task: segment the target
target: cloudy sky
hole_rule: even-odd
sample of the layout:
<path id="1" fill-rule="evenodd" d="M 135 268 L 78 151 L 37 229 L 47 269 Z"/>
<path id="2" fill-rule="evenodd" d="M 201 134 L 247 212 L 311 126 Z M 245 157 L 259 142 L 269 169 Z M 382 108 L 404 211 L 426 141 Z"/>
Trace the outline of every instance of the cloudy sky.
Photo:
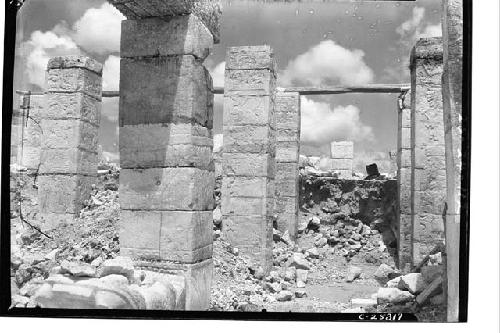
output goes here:
<path id="1" fill-rule="evenodd" d="M 347 1 L 268 3 L 257 1 L 223 1 L 223 13 L 221 29 L 221 43 L 215 46 L 205 64 L 212 73 L 215 85 L 223 86 L 225 49 L 229 46 L 269 44 L 273 47 L 279 66 L 279 86 L 352 85 L 374 83 L 409 83 L 408 59 L 411 48 L 417 38 L 441 35 L 440 20 L 440 0 L 427 0 L 392 2 L 351 2 Z M 119 77 L 120 21 L 125 18 L 104 0 L 29 0 L 22 8 L 18 20 L 15 89 L 39 91 L 44 89 L 44 71 L 49 58 L 58 55 L 85 54 L 95 58 L 104 64 L 104 90 L 118 90 Z M 395 150 L 397 129 L 396 94 L 350 94 L 302 98 L 302 149 L 305 154 L 327 154 L 329 141 L 337 140 L 354 140 L 357 155 Z M 117 133 L 118 99 L 103 99 L 100 136 L 103 149 L 111 155 L 117 154 Z M 220 96 L 216 99 L 215 118 L 215 134 L 222 131 L 222 105 Z"/>

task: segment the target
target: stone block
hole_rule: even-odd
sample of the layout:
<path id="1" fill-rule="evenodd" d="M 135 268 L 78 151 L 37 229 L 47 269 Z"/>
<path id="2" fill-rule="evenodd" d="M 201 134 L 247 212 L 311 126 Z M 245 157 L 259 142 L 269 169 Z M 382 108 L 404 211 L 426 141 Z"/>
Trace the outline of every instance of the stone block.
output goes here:
<path id="1" fill-rule="evenodd" d="M 411 157 L 411 150 L 409 149 L 402 149 L 400 152 L 400 167 L 403 168 L 411 168 L 412 164 Z"/>
<path id="2" fill-rule="evenodd" d="M 39 174 L 77 174 L 93 176 L 97 176 L 97 153 L 87 151 L 77 148 L 59 148 L 55 149 L 42 149 L 40 152 L 40 159 Z"/>
<path id="3" fill-rule="evenodd" d="M 276 162 L 293 162 L 298 163 L 299 157 L 299 143 L 297 142 L 279 142 L 276 146 Z"/>
<path id="4" fill-rule="evenodd" d="M 170 261 L 188 263 L 196 262 L 211 258 L 212 254 L 212 211 L 197 212 L 179 211 L 132 211 L 122 210 L 120 221 L 120 241 L 122 254 L 137 259 L 165 260 Z"/>
<path id="5" fill-rule="evenodd" d="M 195 168 L 186 167 L 184 168 L 165 168 L 135 169 L 122 169 L 120 176 L 120 201 L 121 209 L 136 210 L 172 210 L 203 211 L 213 209 L 214 199 L 213 201 L 214 179 L 214 172 Z"/>
<path id="6" fill-rule="evenodd" d="M 218 0 L 179 0 L 166 2 L 159 0 L 143 0 L 138 4 L 131 0 L 110 0 L 109 2 L 119 10 L 124 15 L 129 19 L 140 19 L 154 17 L 169 17 L 184 16 L 192 14 L 200 18 L 203 23 L 212 34 L 215 42 L 218 42 L 220 37 L 220 28 L 221 2 Z"/>
<path id="7" fill-rule="evenodd" d="M 120 163 L 122 168 L 149 168 L 172 167 L 195 167 L 206 170 L 214 170 L 212 153 L 213 143 L 211 130 L 205 127 L 195 124 L 176 124 L 172 123 L 162 125 L 158 124 L 148 125 L 128 125 L 120 128 Z"/>
<path id="8" fill-rule="evenodd" d="M 85 56 L 79 55 L 70 55 L 68 56 L 61 56 L 52 58 L 48 61 L 47 68 L 48 70 L 57 69 L 70 69 L 74 68 L 83 69 L 93 72 L 101 76 L 103 68 L 102 64 L 91 58 Z"/>
<path id="9" fill-rule="evenodd" d="M 167 18 L 154 17 L 137 20 L 126 20 L 122 21 L 121 53 L 120 54 L 122 58 L 154 56 L 191 55 L 202 60 L 207 57 L 214 43 L 212 34 L 196 15 L 191 15 L 171 17 Z"/>
<path id="10" fill-rule="evenodd" d="M 276 138 L 277 146 L 279 146 L 281 142 L 291 142 L 295 143 L 299 148 L 300 146 L 300 132 L 295 129 L 276 129 Z"/>
<path id="11" fill-rule="evenodd" d="M 224 94 L 225 96 L 234 95 L 246 95 L 269 96 L 273 95 L 276 83 L 276 80 L 274 72 L 267 70 L 226 70 L 225 75 Z"/>
<path id="12" fill-rule="evenodd" d="M 290 196 L 294 197 L 299 195 L 299 176 L 298 163 L 276 163 L 276 175 L 275 179 L 276 195 L 279 196 Z"/>
<path id="13" fill-rule="evenodd" d="M 411 105 L 410 108 L 406 108 L 402 110 L 401 111 L 402 122 L 401 124 L 402 128 L 411 128 Z"/>
<path id="14" fill-rule="evenodd" d="M 262 125 L 272 125 L 273 121 L 273 108 L 271 96 L 251 96 L 229 95 L 224 97 L 223 120 L 224 126 Z"/>
<path id="15" fill-rule="evenodd" d="M 258 46 L 246 46 L 228 47 L 226 54 L 226 70 L 256 70 L 267 69 L 272 71 L 276 70 L 276 64 L 274 58 L 274 53 L 271 47 L 267 45 L 262 45 Z"/>
<path id="16" fill-rule="evenodd" d="M 47 76 L 47 89 L 48 93 L 70 93 L 81 92 L 100 101 L 102 97 L 102 78 L 100 75 L 88 70 L 79 68 L 66 68 L 64 69 L 49 69 Z"/>
<path id="17" fill-rule="evenodd" d="M 410 149 L 412 148 L 411 137 L 411 128 L 402 128 L 401 131 L 401 149 Z"/>
<path id="18" fill-rule="evenodd" d="M 188 55 L 186 56 L 162 57 L 133 59 L 127 58 L 121 59 L 120 102 L 120 126 L 146 124 L 187 123 L 196 123 L 212 129 L 213 117 L 213 95 L 208 91 L 213 87 L 210 75 L 200 62 L 194 56 Z"/>
<path id="19" fill-rule="evenodd" d="M 277 223 L 278 229 L 282 232 L 288 231 L 291 238 L 291 239 L 295 239 L 297 234 L 299 217 L 297 211 L 297 214 L 285 213 L 277 213 Z"/>
<path id="20" fill-rule="evenodd" d="M 97 177 L 77 175 L 47 175 L 41 174 L 38 177 L 39 191 L 38 190 L 40 213 L 77 214 L 83 206 L 84 201 L 90 198 L 90 194 L 92 189 L 92 185 L 97 183 Z"/>
<path id="21" fill-rule="evenodd" d="M 298 197 L 289 197 L 281 196 L 276 198 L 275 199 L 275 211 L 280 213 L 292 214 L 296 214 L 298 207 Z"/>
<path id="22" fill-rule="evenodd" d="M 292 93 L 276 92 L 275 102 L 276 124 L 277 129 L 287 129 L 294 130 L 298 132 L 300 131 L 300 126 L 301 122 L 300 115 L 301 117 L 300 106 L 300 95 L 297 93 Z"/>
<path id="23" fill-rule="evenodd" d="M 72 119 L 68 120 L 61 120 L 43 119 L 41 123 L 43 130 L 42 149 L 59 149 L 78 148 L 85 151 L 97 153 L 98 143 L 98 127 L 95 125 L 90 123 Z"/>
<path id="24" fill-rule="evenodd" d="M 353 161 L 352 159 L 342 159 L 338 158 L 340 159 L 331 159 L 331 170 L 351 170 L 352 173 L 352 169 Z"/>
<path id="25" fill-rule="evenodd" d="M 237 176 L 239 177 L 224 176 L 222 184 L 222 192 L 224 196 L 237 197 L 243 197 L 260 198 L 264 196 L 268 193 L 268 187 L 273 186 L 273 180 L 266 177 L 245 177 Z"/>
<path id="26" fill-rule="evenodd" d="M 251 215 L 264 216 L 271 216 L 274 210 L 274 192 L 271 196 L 251 197 L 232 197 L 223 193 L 221 205 L 222 213 L 225 216 L 247 216 Z"/>
<path id="27" fill-rule="evenodd" d="M 267 177 L 274 178 L 275 174 L 275 162 L 273 157 L 269 154 L 236 153 L 224 153 L 223 156 L 223 167 L 222 165 L 224 175 L 233 176 Z"/>
<path id="28" fill-rule="evenodd" d="M 225 126 L 223 130 L 224 132 L 224 154 L 229 153 L 246 153 L 269 154 L 274 156 L 275 148 L 275 133 L 273 129 L 266 125 L 262 126 L 252 126 L 248 125 L 246 126 Z"/>
<path id="29" fill-rule="evenodd" d="M 265 271 L 268 271 L 272 265 L 272 217 L 263 215 L 236 216 L 232 215 L 223 217 L 224 233 L 228 241 L 233 247 L 237 247 L 241 254 L 249 256 L 258 262 L 263 267 Z"/>
<path id="30" fill-rule="evenodd" d="M 100 123 L 100 118 L 102 106 L 100 101 L 88 95 L 81 92 L 75 93 L 51 93 L 47 94 L 47 108 L 44 112 L 44 119 L 50 119 L 59 120 L 76 119 L 88 122 L 97 125 Z"/>
<path id="31" fill-rule="evenodd" d="M 212 231 L 213 225 L 213 211 L 198 211 L 194 212 L 176 211 L 162 212 L 162 219 L 160 235 L 160 253 L 161 259 L 178 262 L 190 263 L 199 262 L 203 260 L 212 258 L 212 249 L 213 235 Z"/>
<path id="32" fill-rule="evenodd" d="M 354 156 L 354 146 L 353 142 L 347 141 L 342 141 L 338 142 L 332 142 L 331 145 L 331 158 L 334 159 L 352 159 Z"/>
<path id="33" fill-rule="evenodd" d="M 160 260 L 160 241 L 162 218 L 162 212 L 156 211 L 132 211 L 121 209 L 120 214 L 119 230 L 120 246 L 120 254 L 135 259 L 145 259 Z"/>

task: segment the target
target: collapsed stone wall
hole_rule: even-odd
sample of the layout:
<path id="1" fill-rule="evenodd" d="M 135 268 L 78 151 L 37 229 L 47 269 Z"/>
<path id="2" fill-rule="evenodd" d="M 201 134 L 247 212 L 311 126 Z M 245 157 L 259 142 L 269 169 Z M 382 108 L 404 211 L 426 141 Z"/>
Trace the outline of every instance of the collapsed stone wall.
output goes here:
<path id="1" fill-rule="evenodd" d="M 368 181 L 362 180 L 339 179 L 332 177 L 321 177 L 310 175 L 301 175 L 300 180 L 300 193 L 299 200 L 300 208 L 303 213 L 320 213 L 321 211 L 335 214 L 338 213 L 360 221 L 364 224 L 378 230 L 383 236 L 384 242 L 388 248 L 392 248 L 393 253 L 396 254 L 396 247 L 398 230 L 397 219 L 397 180 L 372 180 Z"/>

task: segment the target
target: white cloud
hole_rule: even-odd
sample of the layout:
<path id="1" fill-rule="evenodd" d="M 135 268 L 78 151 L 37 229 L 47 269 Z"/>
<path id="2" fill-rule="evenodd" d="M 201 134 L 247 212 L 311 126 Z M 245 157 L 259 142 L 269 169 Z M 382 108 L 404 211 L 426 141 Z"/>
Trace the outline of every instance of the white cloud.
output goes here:
<path id="1" fill-rule="evenodd" d="M 112 55 L 108 57 L 103 66 L 103 90 L 113 90 L 115 91 L 119 90 L 120 70 L 120 58 L 116 56 Z"/>
<path id="2" fill-rule="evenodd" d="M 356 107 L 352 105 L 344 106 L 338 106 L 333 109 L 330 104 L 322 102 L 318 102 L 302 97 L 301 104 L 301 110 L 302 114 L 301 121 L 301 141 L 308 144 L 318 146 L 335 141 L 348 140 L 358 142 L 374 140 L 372 128 L 363 124 L 360 119 L 360 110 Z"/>
<path id="3" fill-rule="evenodd" d="M 433 25 L 425 22 L 425 8 L 421 7 L 414 7 L 411 18 L 401 24 L 395 31 L 401 36 L 401 40 L 406 43 L 410 44 L 414 44 L 418 38 L 431 37 L 438 37 L 442 35 L 440 23 Z"/>
<path id="4" fill-rule="evenodd" d="M 81 52 L 77 45 L 70 37 L 58 34 L 52 31 L 43 32 L 39 31 L 34 31 L 28 41 L 23 43 L 21 47 L 23 54 L 26 55 L 26 71 L 29 83 L 37 85 L 43 88 L 46 86 L 45 71 L 46 73 L 47 64 L 50 58 L 58 56 L 80 54 Z"/>
<path id="5" fill-rule="evenodd" d="M 374 75 L 372 69 L 368 67 L 364 61 L 364 52 L 358 49 L 350 50 L 343 47 L 330 40 L 326 40 L 311 48 L 288 63 L 287 68 L 279 75 L 280 84 L 285 86 L 293 84 L 309 84 L 317 86 L 324 84 L 334 84 L 353 85 L 370 83 L 373 79 Z"/>
<path id="6" fill-rule="evenodd" d="M 73 39 L 85 50 L 101 54 L 112 52 L 119 52 L 121 31 L 121 21 L 126 18 L 114 7 L 108 3 L 104 3 L 100 8 L 89 8 L 84 14 L 73 26 Z"/>

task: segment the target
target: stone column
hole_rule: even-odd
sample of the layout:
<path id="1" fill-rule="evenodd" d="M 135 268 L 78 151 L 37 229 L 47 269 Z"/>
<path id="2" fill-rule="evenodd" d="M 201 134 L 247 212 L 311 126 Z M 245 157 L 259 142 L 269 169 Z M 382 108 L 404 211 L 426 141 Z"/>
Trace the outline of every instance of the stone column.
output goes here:
<path id="1" fill-rule="evenodd" d="M 353 169 L 353 159 L 354 155 L 353 150 L 353 141 L 337 141 L 335 142 L 331 142 L 331 169 L 340 173 L 340 178 L 351 178 Z"/>
<path id="2" fill-rule="evenodd" d="M 412 243 L 412 253 L 413 265 L 417 265 L 433 248 L 444 240 L 444 225 L 442 216 L 446 193 L 446 179 L 443 116 L 442 90 L 441 86 L 442 64 L 442 38 L 424 38 L 418 40 L 411 57 L 411 101 L 412 105 L 411 126 L 411 142 L 412 146 L 411 155 L 411 182 L 412 186 L 411 197 L 412 207 L 411 211 L 413 232 Z"/>
<path id="3" fill-rule="evenodd" d="M 121 209 L 120 228 L 121 254 L 133 258 L 136 267 L 171 274 L 177 274 L 185 277 L 185 310 L 208 310 L 210 303 L 210 294 L 213 266 L 212 212 L 214 203 L 214 177 L 212 128 L 213 108 L 212 79 L 203 63 L 214 43 L 214 36 L 201 19 L 189 11 L 189 6 L 178 13 L 174 3 L 159 5 L 163 9 L 170 7 L 169 18 L 150 17 L 125 20 L 122 24 L 119 126 L 121 175 L 119 192 Z M 153 2 L 143 1 L 144 7 L 153 6 Z"/>
<path id="4" fill-rule="evenodd" d="M 89 198 L 92 186 L 97 181 L 97 155 L 98 133 L 102 91 L 102 65 L 87 57 L 80 56 L 55 57 L 48 62 L 47 110 L 41 120 L 42 129 L 39 176 L 39 204 L 42 221 L 42 228 L 47 229 L 53 228 L 62 223 L 71 223 L 78 214 L 85 200 Z"/>
<path id="5" fill-rule="evenodd" d="M 461 200 L 462 126 L 462 84 L 463 62 L 463 0 L 443 0 L 442 19 L 444 49 L 443 50 L 443 62 L 444 66 L 443 81 L 444 122 L 445 136 L 446 160 L 446 180 L 447 192 L 446 196 L 447 208 L 446 214 L 447 290 L 448 305 L 447 310 L 449 323 L 459 321 L 459 307 L 460 255 L 460 246 Z M 464 269 L 462 274 L 466 274 L 466 269 Z"/>
<path id="6" fill-rule="evenodd" d="M 411 218 L 411 203 L 410 199 L 411 187 L 411 98 L 411 91 L 406 91 L 399 96 L 398 105 L 398 121 L 397 164 L 398 170 L 397 174 L 398 194 L 398 218 L 397 225 L 399 229 L 398 238 L 398 264 L 399 268 L 405 271 L 409 271 L 411 267 L 411 239 L 412 235 Z"/>
<path id="7" fill-rule="evenodd" d="M 227 239 L 233 247 L 237 247 L 241 253 L 252 257 L 268 272 L 272 265 L 272 226 L 274 203 L 275 154 L 276 149 L 274 103 L 275 93 L 275 63 L 272 49 L 268 46 L 228 47 L 226 59 L 223 136 L 223 172 L 222 199 L 223 231 Z"/>
<path id="8" fill-rule="evenodd" d="M 276 95 L 275 105 L 276 121 L 276 163 L 275 186 L 275 213 L 277 216 L 277 223 L 278 229 L 282 232 L 288 231 L 291 239 L 295 239 L 297 235 L 299 214 L 299 172 L 300 130 L 301 123 L 300 110 L 300 97 L 299 93 L 290 93 L 278 92 Z"/>

